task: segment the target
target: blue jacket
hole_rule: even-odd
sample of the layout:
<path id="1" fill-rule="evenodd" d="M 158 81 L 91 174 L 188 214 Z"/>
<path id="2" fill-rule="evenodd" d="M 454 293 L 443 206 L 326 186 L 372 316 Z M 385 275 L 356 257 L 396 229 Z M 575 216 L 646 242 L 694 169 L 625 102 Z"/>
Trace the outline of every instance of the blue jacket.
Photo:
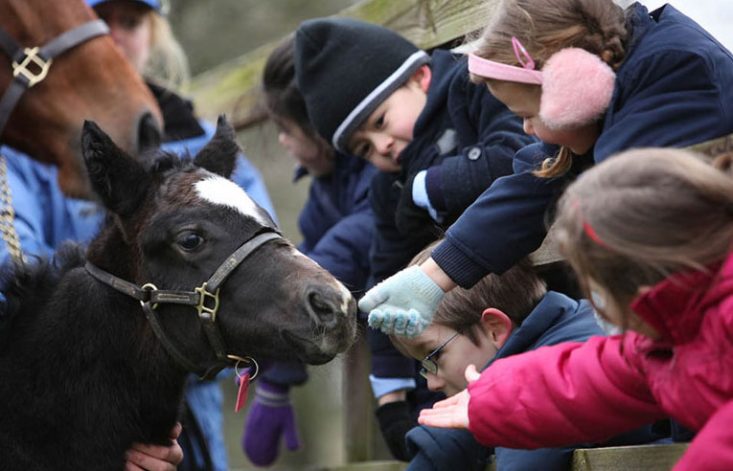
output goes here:
<path id="1" fill-rule="evenodd" d="M 485 470 L 493 450 L 496 456 L 497 470 L 502 471 L 518 471 L 539 469 L 563 471 L 569 469 L 572 456 L 572 448 L 562 448 L 531 450 L 521 450 L 502 448 L 490 449 L 479 444 L 467 430 L 443 429 L 421 426 L 412 429 L 406 436 L 408 451 L 413 457 L 407 469 L 411 471 L 454 470 Z M 585 341 L 591 336 L 604 334 L 595 320 L 592 308 L 586 300 L 578 302 L 559 293 L 549 291 L 524 321 L 511 335 L 505 344 L 487 364 L 486 369 L 497 359 L 517 354 L 544 346 L 569 341 Z"/>
<path id="2" fill-rule="evenodd" d="M 627 26 L 630 32 L 626 59 L 617 72 L 616 84 L 611 103 L 603 119 L 601 134 L 586 161 L 599 162 L 617 152 L 635 147 L 654 146 L 683 147 L 733 133 L 733 58 L 730 53 L 698 25 L 668 4 L 650 14 L 645 7 L 635 3 L 627 11 Z M 461 286 L 470 287 L 488 272 L 501 273 L 539 246 L 545 234 L 546 210 L 567 183 L 567 178 L 541 179 L 534 176 L 524 163 L 515 164 L 515 174 L 499 179 L 475 201 L 447 232 L 445 241 L 432 254 L 433 258 L 448 275 Z M 543 149 L 536 146 L 525 153 L 542 153 Z M 554 155 L 554 151 L 546 149 L 547 155 Z"/>
<path id="3" fill-rule="evenodd" d="M 369 274 L 369 253 L 374 231 L 373 213 L 369 201 L 369 187 L 377 169 L 364 160 L 353 156 L 337 153 L 333 172 L 329 175 L 313 179 L 309 191 L 309 195 L 297 222 L 304 239 L 298 247 L 303 253 L 318 263 L 343 283 L 354 293 L 362 293 L 365 289 Z M 262 375 L 267 381 L 281 385 L 298 385 L 308 380 L 305 365 L 299 362 L 275 362 Z M 308 172 L 300 166 L 296 171 L 295 180 L 302 178 Z"/>

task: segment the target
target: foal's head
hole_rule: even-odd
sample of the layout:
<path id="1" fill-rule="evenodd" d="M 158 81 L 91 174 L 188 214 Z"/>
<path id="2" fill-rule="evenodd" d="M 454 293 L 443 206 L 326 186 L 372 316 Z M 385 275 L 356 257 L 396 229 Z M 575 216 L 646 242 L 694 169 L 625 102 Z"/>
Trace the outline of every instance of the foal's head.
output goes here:
<path id="1" fill-rule="evenodd" d="M 235 165 L 238 150 L 231 127 L 220 118 L 215 137 L 191 160 L 185 161 L 160 151 L 139 161 L 132 158 L 115 146 L 106 134 L 92 123 L 85 123 L 82 146 L 93 189 L 111 213 L 111 221 L 98 239 L 90 245 L 89 260 L 101 268 L 138 285 L 151 283 L 161 290 L 191 290 L 203 284 L 243 244 L 262 232 L 278 232 L 272 218 L 238 186 L 228 179 Z M 221 285 L 216 321 L 228 353 L 240 356 L 263 356 L 275 359 L 298 359 L 310 363 L 325 363 L 351 344 L 355 335 L 355 302 L 341 283 L 282 238 L 275 238 L 264 243 L 235 268 Z M 159 304 L 156 311 L 169 335 L 201 365 L 214 358 L 194 308 L 175 304 Z"/>

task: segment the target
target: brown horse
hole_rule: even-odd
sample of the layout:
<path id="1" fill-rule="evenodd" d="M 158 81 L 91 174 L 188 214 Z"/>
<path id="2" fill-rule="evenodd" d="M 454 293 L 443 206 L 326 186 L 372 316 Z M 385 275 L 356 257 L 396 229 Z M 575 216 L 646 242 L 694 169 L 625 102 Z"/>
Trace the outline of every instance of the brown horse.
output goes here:
<path id="1" fill-rule="evenodd" d="M 24 92 L 12 109 L 7 111 L 7 123 L 0 135 L 2 142 L 23 151 L 35 159 L 59 166 L 59 187 L 70 196 L 88 196 L 90 191 L 86 176 L 80 147 L 82 123 L 91 118 L 105 128 L 117 144 L 133 155 L 156 139 L 161 125 L 161 116 L 156 101 L 138 74 L 127 61 L 109 36 L 98 29 L 79 43 L 62 50 L 52 60 L 45 60 L 43 46 L 53 42 L 59 36 L 96 19 L 92 10 L 81 0 L 0 0 L 0 45 L 0 79 L 0 94 L 13 86 L 13 81 L 29 82 L 28 77 L 44 77 Z M 13 58 L 8 57 L 13 51 L 6 43 L 22 47 Z M 33 51 L 32 47 L 41 47 L 40 51 Z M 0 122 L 3 110 L 0 104 Z"/>

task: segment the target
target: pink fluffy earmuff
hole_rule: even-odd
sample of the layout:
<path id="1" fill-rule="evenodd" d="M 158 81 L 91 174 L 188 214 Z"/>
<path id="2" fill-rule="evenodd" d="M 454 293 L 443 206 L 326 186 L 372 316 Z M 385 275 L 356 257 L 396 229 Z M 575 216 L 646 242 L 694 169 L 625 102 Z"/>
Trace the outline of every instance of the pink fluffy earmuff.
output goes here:
<path id="1" fill-rule="evenodd" d="M 567 129 L 590 123 L 598 119 L 605 113 L 612 99 L 615 81 L 615 74 L 611 67 L 598 56 L 581 48 L 565 48 L 552 55 L 541 70 L 543 78 L 539 117 L 551 129 Z"/>
<path id="2" fill-rule="evenodd" d="M 580 48 L 565 48 L 552 55 L 546 62 L 541 71 L 536 70 L 534 61 L 517 38 L 512 38 L 512 44 L 516 56 L 522 67 L 508 65 L 469 54 L 468 67 L 470 72 L 483 78 L 530 84 L 541 85 L 542 89 L 539 117 L 548 127 L 555 130 L 573 128 L 588 124 L 600 118 L 609 106 L 614 91 L 615 74 L 611 67 L 596 55 Z"/>

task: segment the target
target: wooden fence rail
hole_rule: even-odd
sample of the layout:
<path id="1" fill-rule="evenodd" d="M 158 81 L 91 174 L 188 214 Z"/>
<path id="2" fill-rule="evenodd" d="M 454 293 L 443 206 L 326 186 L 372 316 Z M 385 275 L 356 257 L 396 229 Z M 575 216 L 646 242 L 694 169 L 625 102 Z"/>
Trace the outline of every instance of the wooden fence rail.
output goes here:
<path id="1" fill-rule="evenodd" d="M 383 25 L 398 32 L 422 48 L 427 49 L 459 39 L 465 35 L 484 27 L 497 7 L 500 0 L 366 0 L 340 12 L 334 16 L 355 18 Z M 222 113 L 226 113 L 237 130 L 264 120 L 265 116 L 258 104 L 260 80 L 266 59 L 283 37 L 192 78 L 188 93 L 193 98 L 198 114 L 211 119 Z"/>

